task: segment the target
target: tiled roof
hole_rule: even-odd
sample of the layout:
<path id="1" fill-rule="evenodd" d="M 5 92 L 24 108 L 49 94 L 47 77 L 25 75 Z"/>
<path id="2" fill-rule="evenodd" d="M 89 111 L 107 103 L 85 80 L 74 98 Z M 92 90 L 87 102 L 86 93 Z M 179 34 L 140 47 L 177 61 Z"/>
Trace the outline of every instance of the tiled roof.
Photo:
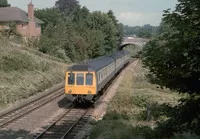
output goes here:
<path id="1" fill-rule="evenodd" d="M 0 8 L 0 22 L 11 22 L 15 21 L 16 23 L 16 21 L 23 22 L 29 22 L 29 19 L 27 13 L 19 8 L 15 7 L 3 7 L 5 8 Z M 40 24 L 44 23 L 42 21 L 35 17 L 34 20 L 36 23 Z"/>

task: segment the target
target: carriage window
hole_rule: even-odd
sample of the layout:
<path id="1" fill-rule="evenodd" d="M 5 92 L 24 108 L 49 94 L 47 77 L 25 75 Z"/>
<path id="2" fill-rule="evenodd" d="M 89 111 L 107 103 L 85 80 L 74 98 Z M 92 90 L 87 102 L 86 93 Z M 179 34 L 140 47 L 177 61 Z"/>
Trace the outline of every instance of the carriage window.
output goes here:
<path id="1" fill-rule="evenodd" d="M 98 72 L 97 76 L 98 82 L 100 81 L 100 77 Z"/>
<path id="2" fill-rule="evenodd" d="M 68 84 L 70 85 L 74 85 L 75 83 L 75 74 L 73 73 L 68 73 Z"/>
<path id="3" fill-rule="evenodd" d="M 101 81 L 103 78 L 103 73 L 101 71 L 100 75 L 101 73 Z"/>
<path id="4" fill-rule="evenodd" d="M 76 79 L 76 84 L 79 85 L 84 85 L 84 74 L 82 73 L 78 73 Z"/>
<path id="5" fill-rule="evenodd" d="M 86 85 L 93 85 L 93 74 L 88 73 L 87 75 L 86 73 Z"/>

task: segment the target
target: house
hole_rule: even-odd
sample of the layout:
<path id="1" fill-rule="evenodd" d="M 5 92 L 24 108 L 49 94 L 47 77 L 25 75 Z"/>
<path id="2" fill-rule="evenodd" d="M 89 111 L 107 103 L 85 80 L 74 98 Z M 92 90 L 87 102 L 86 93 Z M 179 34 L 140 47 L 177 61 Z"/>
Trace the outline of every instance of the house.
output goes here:
<path id="1" fill-rule="evenodd" d="M 22 35 L 25 39 L 29 39 L 33 37 L 39 37 L 41 34 L 41 25 L 43 22 L 34 16 L 34 6 L 31 1 L 28 5 L 28 13 L 27 13 L 19 8 L 15 7 L 6 7 L 0 8 L 0 30 L 5 29 L 9 29 L 10 25 L 10 23 L 13 23 L 13 21 L 16 25 L 16 29 L 18 33 Z"/>

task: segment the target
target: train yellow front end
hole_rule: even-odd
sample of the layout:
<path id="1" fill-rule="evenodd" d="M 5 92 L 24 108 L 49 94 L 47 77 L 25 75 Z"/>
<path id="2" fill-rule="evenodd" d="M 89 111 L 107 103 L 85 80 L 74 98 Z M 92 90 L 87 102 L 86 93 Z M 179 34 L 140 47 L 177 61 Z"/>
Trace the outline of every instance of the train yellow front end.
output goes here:
<path id="1" fill-rule="evenodd" d="M 92 100 L 97 93 L 96 80 L 95 72 L 91 72 L 87 71 L 88 72 L 82 71 L 68 71 L 67 70 L 66 75 L 65 92 L 68 99 L 74 102 L 75 101 L 80 101 L 78 102 L 87 101 L 92 101 Z"/>

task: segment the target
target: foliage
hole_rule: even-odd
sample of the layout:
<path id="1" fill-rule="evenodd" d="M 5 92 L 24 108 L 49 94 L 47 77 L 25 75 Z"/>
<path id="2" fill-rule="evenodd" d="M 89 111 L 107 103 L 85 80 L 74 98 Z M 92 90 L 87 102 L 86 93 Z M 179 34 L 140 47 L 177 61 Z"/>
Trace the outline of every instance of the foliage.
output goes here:
<path id="1" fill-rule="evenodd" d="M 71 27 L 66 25 L 66 24 L 62 22 L 54 26 L 51 24 L 48 25 L 45 29 L 42 36 L 41 37 L 39 45 L 39 50 L 44 53 L 48 53 L 52 55 L 56 56 L 65 60 L 67 59 L 66 55 L 72 59 L 75 59 L 75 47 L 72 38 L 76 37 Z"/>
<path id="2" fill-rule="evenodd" d="M 126 138 L 127 139 L 166 139 L 170 135 L 164 128 L 169 127 L 166 125 L 162 125 L 162 122 L 171 116 L 174 112 L 172 108 L 177 104 L 177 100 L 181 97 L 177 94 L 172 92 L 168 89 L 163 90 L 158 88 L 154 85 L 150 84 L 145 76 L 147 70 L 143 68 L 139 61 L 137 65 L 134 69 L 126 71 L 122 81 L 113 100 L 109 103 L 107 111 L 105 116 L 102 120 L 95 123 L 93 121 L 93 128 L 91 133 L 90 138 L 122 139 Z M 175 137 L 170 137 L 170 139 L 177 138 L 184 138 L 184 139 L 192 137 L 195 139 L 199 136 L 189 134 L 185 134 L 181 135 L 176 133 Z M 158 126 L 157 122 L 161 122 Z"/>
<path id="3" fill-rule="evenodd" d="M 3 36 L 7 37 L 9 39 L 11 36 L 18 35 L 16 29 L 16 23 L 12 22 L 10 22 L 11 23 L 8 23 L 9 27 L 10 28 L 6 29 L 0 31 L 1 32 Z"/>
<path id="4" fill-rule="evenodd" d="M 60 22 L 62 18 L 62 15 L 61 14 L 57 8 L 48 8 L 44 9 L 38 9 L 34 11 L 35 16 L 44 22 L 42 25 L 42 31 L 46 28 L 48 24 L 52 24 L 54 26 Z"/>
<path id="5" fill-rule="evenodd" d="M 103 33 L 104 32 L 102 32 L 98 30 L 89 30 L 86 35 L 87 35 L 86 38 L 86 40 L 89 45 L 87 52 L 88 50 L 88 54 L 89 58 L 93 58 L 92 59 L 97 57 L 102 56 L 106 53 L 104 47 L 102 46 L 105 42 L 105 37 Z"/>
<path id="6" fill-rule="evenodd" d="M 117 36 L 116 38 L 117 33 L 117 29 L 114 23 L 113 23 L 111 18 L 106 14 L 99 11 L 96 11 L 92 13 L 88 19 L 88 25 L 90 29 L 95 30 L 100 30 L 103 34 L 105 38 L 105 43 L 100 47 L 104 47 L 105 51 L 106 54 L 113 53 L 111 52 L 115 51 L 118 45 Z"/>
<path id="7" fill-rule="evenodd" d="M 0 7 L 10 7 L 10 3 L 9 5 L 7 0 L 0 0 Z"/>
<path id="8" fill-rule="evenodd" d="M 199 120 L 200 113 L 199 111 L 200 107 L 198 99 L 200 95 L 200 56 L 199 57 L 200 49 L 200 38 L 199 40 L 200 32 L 200 24 L 199 20 L 200 16 L 200 0 L 179 0 L 179 3 L 176 7 L 175 11 L 171 12 L 168 10 L 165 11 L 161 30 L 159 37 L 149 42 L 144 49 L 143 54 L 143 62 L 147 68 L 148 67 L 150 71 L 149 78 L 152 83 L 156 83 L 162 87 L 167 87 L 171 89 L 175 90 L 181 93 L 185 93 L 189 95 L 188 99 L 180 101 L 182 102 L 177 108 L 176 116 L 168 121 L 176 132 L 179 132 L 187 130 L 191 130 L 199 134 L 198 130 L 200 127 L 200 118 Z M 174 125 L 170 120 L 176 121 Z M 189 109 L 196 115 L 194 116 Z M 197 99 L 190 99 L 195 98 Z"/>
<path id="9" fill-rule="evenodd" d="M 170 115 L 171 117 L 171 119 L 165 122 L 162 126 L 166 126 L 163 129 L 163 131 L 166 131 L 171 133 L 175 132 L 176 133 L 181 133 L 185 131 L 192 133 L 194 133 L 198 135 L 200 135 L 200 129 L 199 131 L 200 125 L 200 117 L 199 110 L 200 98 L 199 96 L 195 96 L 193 95 L 186 99 L 182 99 L 181 101 L 181 105 L 175 107 Z"/>
<path id="10" fill-rule="evenodd" d="M 116 37 L 118 42 L 118 45 L 120 45 L 122 41 L 122 39 L 124 35 L 123 28 L 123 24 L 119 23 L 119 22 L 116 18 L 112 10 L 109 10 L 108 14 L 107 12 L 108 17 L 112 19 L 113 22 L 116 27 L 117 31 L 116 33 Z"/>
<path id="11" fill-rule="evenodd" d="M 158 34 L 160 27 L 154 26 L 152 26 L 148 24 L 147 25 L 141 26 L 137 26 L 133 27 L 129 26 L 125 25 L 127 26 L 123 26 L 125 36 L 131 36 L 136 35 L 138 37 L 146 38 L 150 38 Z"/>
<path id="12" fill-rule="evenodd" d="M 58 8 L 62 13 L 66 12 L 64 13 L 69 13 L 73 11 L 75 8 L 79 8 L 80 6 L 78 1 L 76 0 L 58 0 L 58 2 L 57 0 L 55 4 L 56 8 Z"/>
<path id="13" fill-rule="evenodd" d="M 20 47 L 12 46 L 9 39 L 4 38 L 0 38 L 0 93 L 0 109 L 10 104 L 20 100 L 25 99 L 50 87 L 55 84 L 60 82 L 60 81 L 64 80 L 63 76 L 66 70 L 67 65 L 61 62 L 56 61 L 53 57 L 42 54 L 42 53 L 38 54 L 39 52 L 36 53 L 29 48 L 22 45 Z"/>
<path id="14" fill-rule="evenodd" d="M 135 45 L 128 45 L 130 46 L 126 46 L 124 49 L 129 51 L 131 55 L 131 57 L 136 58 L 140 57 L 140 54 L 143 48 L 143 47 Z"/>
<path id="15" fill-rule="evenodd" d="M 108 14 L 99 11 L 91 12 L 85 7 L 80 8 L 79 6 L 76 6 L 68 12 L 70 10 L 63 6 L 62 8 L 67 9 L 62 12 L 55 8 L 42 9 L 36 11 L 36 16 L 45 22 L 43 29 L 43 33 L 39 42 L 37 46 L 40 51 L 44 53 L 47 53 L 65 60 L 69 58 L 74 62 L 80 61 L 93 58 L 114 52 L 121 43 L 123 34 L 121 24 L 119 24 L 111 10 Z M 57 4 L 63 4 L 62 1 L 57 1 Z M 76 1 L 65 1 L 72 3 L 74 2 L 75 6 Z"/>

